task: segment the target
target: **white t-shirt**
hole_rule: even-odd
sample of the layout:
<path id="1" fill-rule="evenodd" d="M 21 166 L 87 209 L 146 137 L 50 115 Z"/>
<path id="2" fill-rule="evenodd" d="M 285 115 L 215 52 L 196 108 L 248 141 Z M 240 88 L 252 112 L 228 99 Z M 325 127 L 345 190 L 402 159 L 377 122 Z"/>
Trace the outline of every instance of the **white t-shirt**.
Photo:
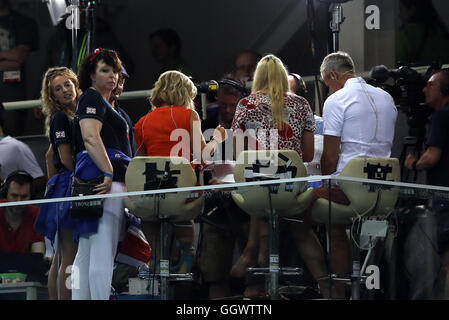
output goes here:
<path id="1" fill-rule="evenodd" d="M 325 102 L 323 109 L 324 135 L 336 136 L 341 137 L 341 152 L 335 174 L 339 174 L 345 165 L 354 157 L 370 157 L 389 158 L 391 153 L 391 149 L 394 136 L 395 124 L 397 116 L 397 109 L 390 94 L 381 89 L 367 84 L 361 77 L 347 79 L 344 87 L 331 95 Z"/>
<path id="2" fill-rule="evenodd" d="M 8 136 L 0 139 L 0 179 L 5 180 L 8 175 L 12 172 L 16 170 L 24 170 L 28 172 L 33 178 L 37 178 L 45 175 L 37 162 L 37 161 L 32 151 L 29 146 L 22 142 L 12 137 Z"/>
<path id="3" fill-rule="evenodd" d="M 321 175 L 321 166 L 320 161 L 323 149 L 323 122 L 322 117 L 314 115 L 315 123 L 317 128 L 314 133 L 314 156 L 313 160 L 307 163 L 304 163 L 307 171 L 307 175 L 311 176 L 312 175 Z"/>

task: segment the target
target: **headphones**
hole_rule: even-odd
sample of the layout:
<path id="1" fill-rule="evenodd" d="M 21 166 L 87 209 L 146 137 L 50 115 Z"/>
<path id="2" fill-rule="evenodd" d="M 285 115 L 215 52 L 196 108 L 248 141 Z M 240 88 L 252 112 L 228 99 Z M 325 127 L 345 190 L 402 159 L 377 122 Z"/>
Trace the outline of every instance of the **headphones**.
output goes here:
<path id="1" fill-rule="evenodd" d="M 29 173 L 24 170 L 17 170 L 10 173 L 5 180 L 0 190 L 0 198 L 5 199 L 7 198 L 8 190 L 10 183 L 20 177 L 22 177 L 25 182 L 26 183 L 30 183 L 30 189 L 31 197 L 29 198 L 33 198 L 33 184 L 34 179 Z"/>
<path id="2" fill-rule="evenodd" d="M 239 82 L 231 79 L 225 78 L 218 81 L 219 86 L 222 85 L 227 85 L 231 86 L 241 92 L 243 98 L 249 95 L 249 93 L 245 86 Z"/>
<path id="3" fill-rule="evenodd" d="M 288 73 L 295 78 L 296 82 L 296 89 L 294 93 L 300 96 L 305 97 L 305 96 L 307 93 L 308 92 L 306 86 L 303 86 L 303 84 L 305 85 L 304 81 L 300 75 L 295 73 Z"/>

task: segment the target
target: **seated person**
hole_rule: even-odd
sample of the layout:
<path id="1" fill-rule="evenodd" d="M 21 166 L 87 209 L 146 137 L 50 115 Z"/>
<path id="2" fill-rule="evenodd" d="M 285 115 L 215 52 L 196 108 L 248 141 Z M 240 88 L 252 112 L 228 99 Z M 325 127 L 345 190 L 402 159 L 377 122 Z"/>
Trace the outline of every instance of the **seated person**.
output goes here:
<path id="1" fill-rule="evenodd" d="M 206 143 L 201 130 L 201 122 L 198 114 L 194 109 L 193 100 L 198 92 L 192 81 L 184 74 L 178 71 L 165 71 L 155 84 L 151 99 L 152 111 L 140 119 L 134 127 L 134 131 L 139 153 L 148 156 L 181 156 L 189 160 L 195 167 L 204 160 L 209 159 L 220 143 L 226 139 L 226 130 L 218 125 L 210 142 Z M 170 269 L 170 273 L 188 273 L 193 262 L 194 248 L 193 244 L 194 236 L 194 225 L 190 220 L 188 228 L 182 227 L 175 228 L 176 237 L 179 242 L 181 250 L 181 258 L 179 264 Z M 157 248 L 157 229 L 153 229 L 148 238 L 155 248 Z M 142 229 L 152 228 L 151 224 L 145 223 Z"/>
<path id="2" fill-rule="evenodd" d="M 243 83 L 249 82 L 253 80 L 253 76 L 258 62 L 262 57 L 259 53 L 251 50 L 244 50 L 240 52 L 236 56 L 233 73 L 233 78 L 234 78 Z"/>
<path id="3" fill-rule="evenodd" d="M 307 91 L 305 82 L 301 76 L 295 73 L 290 73 L 288 76 L 289 84 L 290 88 L 290 92 L 303 97 L 306 98 L 306 95 Z"/>
<path id="4" fill-rule="evenodd" d="M 360 77 L 356 77 L 353 59 L 346 52 L 335 52 L 325 57 L 320 68 L 321 77 L 330 90 L 331 94 L 324 103 L 323 112 L 324 131 L 323 136 L 323 152 L 321 158 L 321 170 L 323 175 L 338 175 L 350 160 L 357 157 L 367 157 L 390 158 L 397 112 L 393 99 L 387 92 L 369 85 Z M 346 276 L 350 271 L 350 248 L 345 225 L 333 225 L 329 229 L 332 271 L 341 276 Z M 339 187 L 335 185 L 329 190 L 329 186 L 322 186 L 315 189 L 314 198 L 332 199 L 332 201 L 340 204 L 349 205 L 349 200 Z M 336 283 L 333 298 L 345 298 L 344 284 Z M 306 222 L 311 222 L 310 211 L 305 211 L 302 219 Z M 322 259 L 321 270 L 326 267 Z"/>
<path id="5" fill-rule="evenodd" d="M 308 175 L 321 175 L 320 160 L 322 152 L 323 146 L 323 138 L 322 134 L 323 124 L 322 118 L 316 115 L 314 116 L 317 129 L 316 129 L 314 133 L 314 142 L 315 150 L 313 159 L 309 162 L 305 162 L 304 164 L 306 167 Z M 290 73 L 288 76 L 289 84 L 290 88 L 290 92 L 302 97 L 306 99 L 307 90 L 305 82 L 303 78 L 299 75 L 295 73 Z M 314 187 L 321 185 L 321 181 L 314 182 L 309 182 L 309 186 Z"/>
<path id="6" fill-rule="evenodd" d="M 44 237 L 36 233 L 34 229 L 34 224 L 39 210 L 38 207 L 32 205 L 20 206 L 0 207 L 0 252 L 5 253 L 21 253 L 30 252 L 43 254 L 45 251 Z M 2 193 L 0 203 L 24 201 L 31 199 L 32 184 L 33 178 L 25 171 L 13 171 L 7 178 L 2 188 Z"/>
<path id="7" fill-rule="evenodd" d="M 4 128 L 4 107 L 0 103 L 0 181 L 4 181 L 10 173 L 16 170 L 26 170 L 33 178 L 33 189 L 38 195 L 43 194 L 45 189 L 47 180 L 32 151 L 28 145 L 8 135 Z"/>
<path id="8" fill-rule="evenodd" d="M 235 137 L 243 136 L 243 131 L 248 131 L 251 135 L 248 141 L 248 149 L 273 149 L 273 145 L 280 150 L 295 150 L 304 161 L 312 160 L 314 152 L 314 138 L 313 133 L 316 128 L 312 111 L 308 102 L 303 98 L 289 92 L 288 73 L 282 61 L 274 55 L 267 55 L 260 60 L 256 68 L 251 95 L 240 101 L 237 107 L 232 126 Z M 231 277 L 243 277 L 248 267 L 257 266 L 267 266 L 269 261 L 268 246 L 269 227 L 266 221 L 255 216 L 251 216 L 250 230 L 247 244 L 242 254 L 231 269 Z M 298 249 L 308 268 L 316 278 L 324 275 L 326 270 L 319 270 L 315 257 L 308 253 L 319 244 L 310 226 L 299 224 L 292 224 L 293 233 Z M 269 131 L 276 131 L 275 138 L 259 133 Z M 248 288 L 244 295 L 253 295 L 252 288 Z M 236 158 L 238 154 L 240 150 L 236 150 Z"/>
<path id="9" fill-rule="evenodd" d="M 199 265 L 204 281 L 208 286 L 209 292 L 209 299 L 223 298 L 231 294 L 229 279 L 229 274 L 232 264 L 235 243 L 242 249 L 246 243 L 249 223 L 249 216 L 237 206 L 224 188 L 225 193 L 219 192 L 214 193 L 213 199 L 206 199 L 205 210 L 206 214 L 203 220 L 201 235 L 201 240 L 199 244 Z M 206 122 L 206 128 L 214 128 L 219 124 L 226 129 L 230 129 L 238 102 L 248 94 L 242 83 L 229 78 L 223 78 L 219 83 L 217 98 L 218 111 L 215 117 L 208 118 Z M 204 171 L 204 181 L 210 184 L 223 184 L 225 174 L 232 175 L 234 165 L 227 163 L 221 165 L 220 160 L 233 160 L 233 155 L 224 152 L 226 143 L 232 143 L 232 139 L 228 139 L 216 152 L 210 171 Z"/>
<path id="10" fill-rule="evenodd" d="M 239 100 L 245 97 L 249 94 L 243 83 L 232 78 L 232 74 L 228 74 L 218 81 L 219 85 L 217 95 L 217 99 L 213 107 L 217 106 L 217 112 L 211 113 L 206 120 L 203 126 L 203 129 L 210 129 L 215 128 L 218 124 L 222 126 L 226 129 L 230 129 L 231 127 L 236 107 Z"/>

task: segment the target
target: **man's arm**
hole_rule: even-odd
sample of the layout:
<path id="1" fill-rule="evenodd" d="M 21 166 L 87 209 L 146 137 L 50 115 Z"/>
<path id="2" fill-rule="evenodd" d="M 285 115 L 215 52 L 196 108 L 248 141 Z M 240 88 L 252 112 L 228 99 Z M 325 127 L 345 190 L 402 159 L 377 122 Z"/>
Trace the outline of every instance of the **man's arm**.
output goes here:
<path id="1" fill-rule="evenodd" d="M 311 131 L 305 130 L 304 129 L 303 134 L 301 141 L 301 146 L 303 161 L 305 162 L 309 162 L 313 160 L 314 156 L 314 133 Z"/>
<path id="2" fill-rule="evenodd" d="M 415 168 L 413 168 L 413 164 L 416 160 L 416 169 L 419 170 L 427 170 L 431 168 L 437 164 L 440 160 L 441 156 L 441 149 L 437 147 L 433 146 L 431 146 L 427 148 L 427 149 L 419 159 L 418 159 L 413 155 L 409 154 L 406 159 L 405 162 L 405 166 L 411 170 Z"/>
<path id="3" fill-rule="evenodd" d="M 45 242 L 41 241 L 37 242 L 34 242 L 31 246 L 31 252 L 34 253 L 40 253 L 45 254 Z"/>
<path id="4" fill-rule="evenodd" d="M 328 175 L 333 173 L 336 171 L 338 162 L 340 155 L 340 147 L 341 137 L 328 135 L 323 135 L 323 152 L 321 158 L 321 171 L 323 175 Z"/>

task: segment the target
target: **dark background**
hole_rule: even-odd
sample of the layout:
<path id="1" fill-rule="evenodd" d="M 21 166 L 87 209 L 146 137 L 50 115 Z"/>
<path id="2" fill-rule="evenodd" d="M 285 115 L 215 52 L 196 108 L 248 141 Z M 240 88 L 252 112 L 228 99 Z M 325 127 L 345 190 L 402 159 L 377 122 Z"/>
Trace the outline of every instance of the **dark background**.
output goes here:
<path id="1" fill-rule="evenodd" d="M 161 66 L 152 58 L 147 35 L 159 28 L 173 28 L 178 32 L 182 40 L 182 55 L 190 68 L 194 70 L 198 81 L 217 79 L 232 69 L 236 54 L 243 49 L 252 49 L 262 54 L 273 53 L 281 58 L 290 71 L 305 76 L 317 73 L 322 59 L 332 48 L 328 9 L 329 4 L 321 0 L 314 0 L 315 12 L 315 60 L 312 56 L 309 27 L 307 16 L 306 0 L 238 0 L 218 1 L 196 0 L 173 0 L 169 1 L 151 0 L 96 0 L 97 15 L 106 22 L 134 64 L 134 70 L 125 86 L 125 91 L 144 90 L 151 89 Z M 449 14 L 449 2 L 444 0 L 353 0 L 342 6 L 357 2 L 362 3 L 361 12 L 348 10 L 343 12 L 346 17 L 342 30 L 345 43 L 341 43 L 341 50 L 347 50 L 355 59 L 357 72 L 367 71 L 376 64 L 386 64 L 390 68 L 394 66 L 382 60 L 382 51 L 386 49 L 376 32 L 386 38 L 395 37 L 400 32 L 385 30 L 383 20 L 392 12 L 386 12 L 383 5 L 387 3 L 397 14 L 395 21 L 396 30 L 401 30 L 403 24 L 417 19 L 406 15 L 402 4 L 411 5 L 415 2 L 428 2 L 434 4 L 444 26 L 447 26 Z M 26 99 L 38 99 L 42 76 L 45 69 L 47 39 L 55 32 L 46 4 L 41 0 L 10 0 L 11 6 L 21 13 L 34 18 L 38 24 L 40 40 L 40 50 L 30 54 L 26 69 L 28 90 Z M 348 33 L 356 33 L 365 27 L 354 20 L 364 21 L 365 12 L 362 10 L 371 3 L 377 3 L 381 9 L 381 31 L 365 31 L 365 43 L 358 44 L 356 36 L 352 44 Z M 129 101 L 122 101 L 122 105 L 128 112 L 134 122 L 150 110 L 146 98 Z M 42 134 L 43 121 L 36 121 L 29 115 L 26 134 Z M 364 50 L 365 62 L 357 69 L 357 50 L 360 46 Z M 374 49 L 368 48 L 371 37 L 378 38 Z M 422 13 L 418 12 L 417 16 L 421 17 Z"/>

